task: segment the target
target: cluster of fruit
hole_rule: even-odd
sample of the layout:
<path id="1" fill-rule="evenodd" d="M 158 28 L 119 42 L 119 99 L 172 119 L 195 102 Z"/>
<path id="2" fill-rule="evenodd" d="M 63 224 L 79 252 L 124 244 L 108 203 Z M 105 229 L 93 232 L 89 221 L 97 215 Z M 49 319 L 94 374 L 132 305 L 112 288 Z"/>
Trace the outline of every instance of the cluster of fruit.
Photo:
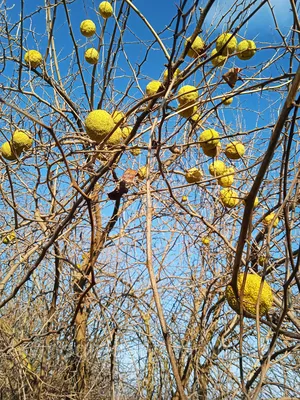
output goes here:
<path id="1" fill-rule="evenodd" d="M 6 159 L 11 161 L 15 160 L 20 156 L 22 152 L 27 150 L 30 149 L 33 143 L 33 139 L 31 138 L 31 134 L 27 131 L 26 131 L 18 129 L 13 133 L 11 140 L 4 143 L 3 144 L 0 149 L 1 155 Z"/>
<path id="2" fill-rule="evenodd" d="M 24 59 L 25 63 L 31 67 L 29 68 L 35 68 L 39 67 L 42 63 L 43 59 L 42 55 L 39 51 L 35 50 L 30 50 L 25 53 Z M 80 26 L 80 31 L 82 35 L 89 38 L 93 36 L 96 32 L 96 27 L 95 23 L 91 20 L 83 20 Z M 101 16 L 105 19 L 107 19 L 113 15 L 113 9 L 111 4 L 107 1 L 102 1 L 99 6 L 99 12 Z M 98 63 L 99 57 L 99 53 L 97 49 L 93 48 L 90 48 L 86 50 L 84 57 L 86 61 L 90 64 L 94 65 Z"/>

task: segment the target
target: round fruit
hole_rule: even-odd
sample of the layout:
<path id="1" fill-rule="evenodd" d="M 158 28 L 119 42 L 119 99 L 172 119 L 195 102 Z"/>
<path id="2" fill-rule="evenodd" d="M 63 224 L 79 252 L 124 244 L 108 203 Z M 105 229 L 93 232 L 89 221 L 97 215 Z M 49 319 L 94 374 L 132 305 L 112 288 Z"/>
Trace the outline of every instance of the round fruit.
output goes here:
<path id="1" fill-rule="evenodd" d="M 130 134 L 133 128 L 128 126 L 126 128 L 125 126 L 122 130 L 122 135 L 123 139 L 126 139 Z"/>
<path id="2" fill-rule="evenodd" d="M 258 206 L 259 202 L 259 200 L 257 196 L 254 201 L 253 208 L 256 208 Z M 246 204 L 245 200 L 244 199 L 242 202 L 245 206 Z"/>
<path id="3" fill-rule="evenodd" d="M 222 100 L 222 104 L 226 105 L 230 105 L 233 101 L 233 97 L 229 98 L 223 97 Z"/>
<path id="4" fill-rule="evenodd" d="M 156 80 L 152 81 L 146 86 L 146 92 L 147 96 L 151 96 L 157 93 L 161 87 L 162 83 L 159 81 L 154 81 Z"/>
<path id="5" fill-rule="evenodd" d="M 115 125 L 114 121 L 109 113 L 103 110 L 95 110 L 90 112 L 87 117 L 85 121 L 85 125 L 86 131 L 89 137 L 93 140 L 99 143 L 112 131 Z"/>
<path id="6" fill-rule="evenodd" d="M 259 315 L 265 315 L 270 309 L 272 305 L 273 301 L 273 296 L 271 287 L 264 281 L 262 284 L 262 278 L 260 276 L 253 274 L 247 274 L 246 279 L 245 285 L 243 289 L 242 295 L 242 299 L 243 309 L 254 317 L 255 317 L 256 313 L 256 305 L 259 301 Z M 234 294 L 232 286 L 228 284 L 225 295 L 229 305 L 235 311 L 239 314 L 240 312 L 240 305 L 239 300 L 237 300 Z M 241 297 L 241 291 L 243 283 L 244 278 L 244 274 L 242 273 L 238 275 L 237 283 L 238 293 Z M 260 287 L 262 285 L 262 290 Z"/>
<path id="7" fill-rule="evenodd" d="M 185 178 L 188 183 L 195 183 L 200 182 L 203 176 L 202 172 L 198 169 L 194 167 L 188 170 L 185 175 Z"/>
<path id="8" fill-rule="evenodd" d="M 111 5 L 108 1 L 104 1 L 100 3 L 99 8 L 99 12 L 101 16 L 105 19 L 106 19 L 112 16 L 113 14 L 113 9 Z"/>
<path id="9" fill-rule="evenodd" d="M 221 177 L 218 178 L 218 181 L 219 185 L 226 188 L 232 186 L 232 185 L 234 181 L 234 173 L 235 173 L 234 169 L 230 167 L 225 170 L 224 174 L 229 174 L 229 175 Z"/>
<path id="10" fill-rule="evenodd" d="M 15 160 L 20 156 L 21 152 L 14 149 L 11 143 L 7 141 L 1 146 L 0 150 L 2 157 L 3 157 L 8 160 L 12 161 Z"/>
<path id="11" fill-rule="evenodd" d="M 86 61 L 90 64 L 94 65 L 97 64 L 97 63 L 99 59 L 99 52 L 94 48 L 90 48 L 88 49 L 87 49 L 84 56 Z"/>
<path id="12" fill-rule="evenodd" d="M 147 172 L 147 168 L 148 167 L 144 166 L 140 168 L 139 169 L 137 173 L 138 178 L 141 180 L 145 179 L 146 177 Z"/>
<path id="13" fill-rule="evenodd" d="M 121 143 L 123 138 L 122 131 L 120 128 L 117 128 L 113 133 L 105 142 L 105 144 L 110 145 L 117 145 Z"/>
<path id="14" fill-rule="evenodd" d="M 248 60 L 252 58 L 255 55 L 256 51 L 256 46 L 254 41 L 250 40 L 244 40 L 240 42 L 237 47 L 237 55 L 239 59 L 244 60 Z"/>
<path id="15" fill-rule="evenodd" d="M 235 207 L 239 202 L 238 194 L 232 189 L 228 188 L 225 188 L 220 191 L 220 199 L 224 206 L 231 208 Z"/>
<path id="16" fill-rule="evenodd" d="M 41 65 L 41 64 L 43 60 L 41 53 L 35 50 L 30 50 L 26 52 L 24 58 L 25 63 L 31 67 L 32 68 L 36 68 Z"/>
<path id="17" fill-rule="evenodd" d="M 198 91 L 196 87 L 195 86 L 187 85 L 185 86 L 183 86 L 178 92 L 179 97 L 178 98 L 179 103 L 182 105 L 194 102 L 197 100 L 198 96 Z"/>
<path id="18" fill-rule="evenodd" d="M 134 156 L 138 156 L 141 152 L 142 151 L 138 148 L 132 148 L 131 150 L 130 148 L 130 153 Z"/>
<path id="19" fill-rule="evenodd" d="M 195 113 L 189 118 L 194 122 L 200 122 L 200 115 L 201 114 Z"/>
<path id="20" fill-rule="evenodd" d="M 184 195 L 183 195 L 181 200 L 183 201 L 181 202 L 186 202 L 188 199 L 188 197 Z"/>
<path id="21" fill-rule="evenodd" d="M 117 111 L 117 110 L 113 112 L 112 117 L 114 121 L 116 124 L 120 121 L 125 117 L 125 114 L 123 112 L 119 111 Z"/>
<path id="22" fill-rule="evenodd" d="M 221 145 L 219 142 L 217 146 L 210 149 L 205 148 L 207 147 L 202 147 L 203 153 L 207 156 L 211 157 L 215 157 L 220 153 L 221 149 Z"/>
<path id="23" fill-rule="evenodd" d="M 224 56 L 229 55 L 235 52 L 237 45 L 237 41 L 235 37 L 236 36 L 232 36 L 232 33 L 222 33 L 218 38 L 216 42 L 216 50 L 219 51 L 222 49 L 222 55 Z M 226 45 L 223 49 L 224 44 L 226 44 Z"/>
<path id="24" fill-rule="evenodd" d="M 87 19 L 87 20 L 82 21 L 80 25 L 80 31 L 83 36 L 88 37 L 92 37 L 96 32 L 96 27 L 95 23 L 91 20 Z"/>
<path id="25" fill-rule="evenodd" d="M 233 141 L 233 142 L 228 144 L 226 147 L 225 152 L 226 156 L 230 159 L 237 159 L 241 158 L 244 154 L 245 152 L 245 148 L 243 144 L 241 142 L 237 141 Z"/>
<path id="26" fill-rule="evenodd" d="M 16 237 L 16 233 L 14 231 L 10 233 L 3 238 L 2 241 L 3 244 L 8 244 L 13 241 L 14 241 Z"/>
<path id="27" fill-rule="evenodd" d="M 195 114 L 197 110 L 197 106 L 191 105 L 191 106 L 187 108 L 188 103 L 183 105 L 178 107 L 178 109 L 179 115 L 183 117 L 184 118 L 188 118 Z"/>
<path id="28" fill-rule="evenodd" d="M 224 174 L 226 170 L 226 166 L 224 162 L 217 160 L 215 161 L 209 165 L 209 171 L 212 176 L 217 177 Z"/>
<path id="29" fill-rule="evenodd" d="M 31 148 L 33 143 L 33 139 L 30 137 L 30 133 L 26 131 L 17 130 L 13 133 L 12 138 L 12 144 L 14 148 L 18 152 L 26 151 L 27 150 Z"/>
<path id="30" fill-rule="evenodd" d="M 208 129 L 206 130 L 205 130 L 200 134 L 199 139 L 201 147 L 207 149 L 211 149 L 215 147 L 219 144 L 220 140 L 219 139 L 219 133 L 213 129 Z"/>
<path id="31" fill-rule="evenodd" d="M 210 237 L 208 236 L 204 237 L 203 236 L 201 240 L 204 245 L 208 246 L 210 243 Z"/>
<path id="32" fill-rule="evenodd" d="M 177 78 L 177 77 L 180 73 L 181 72 L 179 68 L 177 68 L 173 75 L 173 77 Z M 163 77 L 165 81 L 168 77 L 168 70 L 165 70 L 163 76 Z"/>
<path id="33" fill-rule="evenodd" d="M 204 41 L 198 36 L 194 39 L 194 40 L 189 50 L 188 51 L 187 55 L 193 58 L 196 58 L 203 53 L 203 52 L 205 45 Z M 190 37 L 186 40 L 185 45 L 186 48 L 188 42 L 189 42 Z"/>
<path id="34" fill-rule="evenodd" d="M 213 58 L 211 61 L 214 67 L 219 67 L 224 65 L 226 61 L 226 57 L 221 55 L 218 56 Z M 215 50 L 214 48 L 211 53 L 211 57 L 213 57 L 217 52 L 216 48 Z"/>
<path id="35" fill-rule="evenodd" d="M 270 213 L 270 214 L 266 216 L 263 220 L 263 224 L 266 226 L 270 226 L 272 222 L 275 217 L 275 213 Z M 277 227 L 277 226 L 279 222 L 279 218 L 277 217 L 274 221 L 272 225 L 273 227 Z"/>

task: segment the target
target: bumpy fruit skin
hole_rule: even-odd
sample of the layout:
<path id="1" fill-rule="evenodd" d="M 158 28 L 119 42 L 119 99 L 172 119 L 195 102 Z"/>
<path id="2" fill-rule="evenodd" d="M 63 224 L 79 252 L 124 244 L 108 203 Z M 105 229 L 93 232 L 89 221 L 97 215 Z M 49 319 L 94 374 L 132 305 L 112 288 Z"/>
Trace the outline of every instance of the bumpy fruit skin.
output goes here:
<path id="1" fill-rule="evenodd" d="M 87 19 L 87 20 L 82 21 L 80 25 L 80 31 L 83 36 L 88 37 L 92 37 L 96 32 L 96 27 L 95 23 L 91 20 Z"/>
<path id="2" fill-rule="evenodd" d="M 243 144 L 241 142 L 237 141 L 233 141 L 233 142 L 228 144 L 226 147 L 225 152 L 226 156 L 230 159 L 237 159 L 241 158 L 244 154 L 245 152 L 245 148 Z"/>
<path id="3" fill-rule="evenodd" d="M 219 185 L 226 188 L 232 186 L 232 185 L 234 181 L 234 173 L 235 173 L 234 169 L 230 167 L 231 168 L 227 168 L 224 172 L 224 174 L 229 174 L 229 175 L 221 177 L 218 178 L 218 181 Z"/>
<path id="4" fill-rule="evenodd" d="M 4 158 L 11 161 L 15 160 L 20 156 L 21 152 L 14 149 L 11 143 L 7 141 L 0 147 L 1 154 Z"/>
<path id="5" fill-rule="evenodd" d="M 259 296 L 260 287 L 262 280 L 260 276 L 253 274 L 247 274 L 246 279 L 245 285 L 243 291 L 243 296 L 242 300 L 243 304 L 243 309 L 249 313 L 249 317 L 256 317 L 256 304 L 259 300 L 259 315 L 262 316 L 268 312 L 272 306 L 273 302 L 273 296 L 271 287 L 264 281 L 261 292 Z M 225 295 L 229 305 L 235 311 L 239 314 L 240 312 L 240 303 L 236 298 L 232 288 L 229 284 L 226 289 Z M 241 290 L 244 277 L 244 273 L 238 275 L 237 284 L 239 296 L 241 295 Z"/>
<path id="6" fill-rule="evenodd" d="M 99 12 L 101 16 L 105 19 L 106 19 L 112 16 L 113 14 L 113 9 L 111 5 L 108 1 L 104 1 L 99 4 Z"/>
<path id="7" fill-rule="evenodd" d="M 146 87 L 146 94 L 147 96 L 151 96 L 157 93 L 159 90 L 162 84 L 160 81 L 151 81 Z"/>
<path id="8" fill-rule="evenodd" d="M 224 206 L 231 208 L 235 207 L 239 202 L 238 194 L 232 189 L 228 188 L 225 188 L 220 191 L 220 199 Z"/>
<path id="9" fill-rule="evenodd" d="M 105 142 L 105 144 L 113 146 L 116 145 L 120 144 L 122 141 L 123 140 L 122 131 L 120 128 L 117 128 L 113 133 Z"/>
<path id="10" fill-rule="evenodd" d="M 259 198 L 257 196 L 254 201 L 254 203 L 253 207 L 256 208 L 258 206 L 259 202 Z M 246 204 L 245 200 L 244 199 L 242 202 L 245 206 Z"/>
<path id="11" fill-rule="evenodd" d="M 200 134 L 199 139 L 201 147 L 207 149 L 212 149 L 216 147 L 219 143 L 220 142 L 219 137 L 219 133 L 213 129 L 208 129 L 206 130 L 205 130 Z"/>
<path id="12" fill-rule="evenodd" d="M 238 45 L 236 51 L 237 49 L 237 57 L 242 60 L 248 60 L 252 58 L 255 55 L 256 51 L 256 46 L 254 41 L 250 40 L 242 40 Z"/>
<path id="13" fill-rule="evenodd" d="M 14 149 L 16 149 L 17 152 L 20 152 L 28 150 L 32 147 L 33 141 L 33 140 L 30 135 L 30 133 L 26 131 L 17 130 L 13 133 L 12 138 L 12 142 Z"/>
<path id="14" fill-rule="evenodd" d="M 203 176 L 202 171 L 194 167 L 188 170 L 185 175 L 185 178 L 188 183 L 195 183 L 200 182 Z"/>
<path id="15" fill-rule="evenodd" d="M 130 134 L 133 128 L 128 126 L 126 128 L 125 126 L 122 130 L 122 135 L 123 139 L 126 139 Z"/>
<path id="16" fill-rule="evenodd" d="M 123 112 L 119 111 L 117 111 L 117 110 L 113 112 L 112 117 L 115 123 L 117 124 L 120 120 L 124 118 L 125 114 Z"/>
<path id="17" fill-rule="evenodd" d="M 138 156 L 141 152 L 142 151 L 138 148 L 132 148 L 131 150 L 130 148 L 130 153 L 134 156 Z"/>
<path id="18" fill-rule="evenodd" d="M 205 236 L 204 238 L 203 236 L 201 240 L 204 245 L 208 246 L 210 243 L 210 237 L 209 236 Z"/>
<path id="19" fill-rule="evenodd" d="M 84 56 L 86 61 L 90 64 L 94 65 L 97 64 L 97 63 L 99 59 L 99 55 L 98 51 L 94 48 L 91 48 L 87 49 Z"/>
<path id="20" fill-rule="evenodd" d="M 215 161 L 209 165 L 209 171 L 212 176 L 217 177 L 224 174 L 226 169 L 226 167 L 225 163 L 219 160 L 217 160 Z"/>
<path id="21" fill-rule="evenodd" d="M 13 241 L 14 241 L 16 237 L 16 233 L 14 231 L 10 233 L 3 238 L 2 241 L 3 244 L 8 244 Z"/>
<path id="22" fill-rule="evenodd" d="M 266 226 L 270 226 L 275 216 L 275 213 L 270 213 L 270 214 L 266 216 L 263 220 L 263 224 Z M 278 227 L 277 226 L 279 222 L 279 218 L 277 217 L 274 222 L 272 226 L 274 227 Z"/>
<path id="23" fill-rule="evenodd" d="M 222 33 L 218 38 L 216 42 L 216 50 L 218 51 L 222 50 L 221 49 L 226 43 L 229 39 L 229 41 L 225 47 L 222 51 L 222 55 L 224 56 L 229 55 L 235 52 L 237 45 L 237 41 L 235 37 L 230 33 Z"/>
<path id="24" fill-rule="evenodd" d="M 177 77 L 180 73 L 181 72 L 179 68 L 177 68 L 173 75 L 173 78 L 174 76 L 176 80 Z M 163 77 L 165 81 L 168 77 L 168 70 L 165 70 L 163 76 Z"/>
<path id="25" fill-rule="evenodd" d="M 220 67 L 224 65 L 226 61 L 226 57 L 221 55 L 219 55 L 211 60 L 212 63 L 214 67 Z M 211 57 L 215 55 L 217 52 L 216 48 L 215 50 L 214 48 L 211 53 Z"/>
<path id="26" fill-rule="evenodd" d="M 138 178 L 141 180 L 145 179 L 146 177 L 147 172 L 147 168 L 148 167 L 144 166 L 140 168 L 139 169 L 137 173 Z"/>
<path id="27" fill-rule="evenodd" d="M 182 105 L 194 102 L 197 100 L 198 96 L 198 91 L 196 87 L 194 86 L 188 85 L 184 85 L 178 92 L 178 100 L 181 105 Z"/>
<path id="28" fill-rule="evenodd" d="M 43 60 L 41 53 L 35 50 L 30 50 L 26 52 L 24 58 L 25 63 L 31 67 L 32 68 L 36 68 L 41 65 L 41 64 Z"/>
<path id="29" fill-rule="evenodd" d="M 87 134 L 90 138 L 98 143 L 102 142 L 106 135 L 108 135 L 114 128 L 115 124 L 110 114 L 104 110 L 95 110 L 90 112 L 87 117 L 85 121 L 85 126 Z"/>
<path id="30" fill-rule="evenodd" d="M 207 147 L 202 147 L 203 152 L 206 156 L 211 157 L 216 157 L 220 152 L 221 148 L 221 144 L 219 142 L 217 146 L 210 149 L 205 148 Z"/>
<path id="31" fill-rule="evenodd" d="M 190 107 L 186 108 L 188 105 L 189 104 L 185 104 L 183 105 L 178 107 L 179 115 L 183 117 L 184 118 L 188 118 L 195 114 L 197 110 L 197 106 L 191 105 Z"/>
<path id="32" fill-rule="evenodd" d="M 226 105 L 230 105 L 233 101 L 233 97 L 229 98 L 223 97 L 222 100 L 222 104 Z"/>
<path id="33" fill-rule="evenodd" d="M 205 45 L 204 41 L 198 36 L 197 36 L 191 46 L 187 54 L 188 54 L 188 56 L 192 58 L 196 58 L 203 53 L 203 52 Z M 186 40 L 185 44 L 185 48 L 190 39 L 190 37 Z"/>

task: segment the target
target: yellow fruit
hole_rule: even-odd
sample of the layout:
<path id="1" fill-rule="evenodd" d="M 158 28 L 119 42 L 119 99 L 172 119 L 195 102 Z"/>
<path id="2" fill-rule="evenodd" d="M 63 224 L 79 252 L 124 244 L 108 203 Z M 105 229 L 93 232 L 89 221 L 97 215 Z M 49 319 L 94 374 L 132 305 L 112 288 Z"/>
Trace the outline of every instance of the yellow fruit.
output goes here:
<path id="1" fill-rule="evenodd" d="M 29 132 L 25 131 L 17 130 L 13 133 L 12 138 L 12 144 L 14 148 L 18 152 L 26 151 L 32 147 L 33 141 L 31 137 Z"/>
<path id="2" fill-rule="evenodd" d="M 258 206 L 259 202 L 259 200 L 257 196 L 254 201 L 253 209 L 254 208 L 256 208 Z M 244 199 L 242 202 L 245 206 L 246 203 Z"/>
<path id="3" fill-rule="evenodd" d="M 206 129 L 208 130 L 204 130 L 199 137 L 200 144 L 202 148 L 208 149 L 212 149 L 216 147 L 219 143 L 219 133 L 213 129 Z"/>
<path id="4" fill-rule="evenodd" d="M 183 201 L 181 202 L 186 202 L 188 199 L 188 197 L 184 195 L 184 197 L 183 195 L 181 200 Z"/>
<path id="5" fill-rule="evenodd" d="M 8 244 L 13 241 L 14 241 L 16 237 L 16 233 L 14 231 L 10 233 L 3 238 L 2 241 L 3 244 Z"/>
<path id="6" fill-rule="evenodd" d="M 235 207 L 239 202 L 238 194 L 232 189 L 228 188 L 225 188 L 220 191 L 220 199 L 224 206 L 231 208 Z"/>
<path id="7" fill-rule="evenodd" d="M 266 226 L 270 226 L 275 216 L 275 213 L 270 213 L 270 214 L 266 216 L 263 220 L 263 224 Z M 279 218 L 277 217 L 274 221 L 272 225 L 273 227 L 277 227 L 277 226 L 279 222 Z"/>
<path id="8" fill-rule="evenodd" d="M 146 87 L 146 94 L 147 96 L 151 96 L 157 93 L 161 87 L 162 85 L 163 84 L 159 81 L 153 80 L 155 81 L 151 81 Z"/>
<path id="9" fill-rule="evenodd" d="M 215 161 L 209 165 L 209 171 L 212 176 L 217 177 L 224 174 L 226 170 L 226 166 L 224 162 L 217 160 Z"/>
<path id="10" fill-rule="evenodd" d="M 235 173 L 234 169 L 230 167 L 231 168 L 226 168 L 226 171 L 225 169 L 224 174 L 229 174 L 229 175 L 221 177 L 218 178 L 218 181 L 219 185 L 226 188 L 232 186 L 232 185 L 234 181 L 234 173 Z"/>
<path id="11" fill-rule="evenodd" d="M 208 246 L 210 243 L 210 237 L 208 236 L 204 237 L 203 236 L 201 240 L 204 245 Z"/>
<path id="12" fill-rule="evenodd" d="M 177 78 L 177 77 L 180 73 L 181 72 L 179 68 L 177 68 L 173 75 L 173 77 Z M 165 81 L 168 77 L 168 70 L 165 70 L 163 76 L 163 77 Z"/>
<path id="13" fill-rule="evenodd" d="M 101 16 L 105 19 L 106 19 L 112 16 L 113 14 L 113 9 L 111 5 L 108 1 L 104 1 L 100 3 L 99 8 L 99 12 Z"/>
<path id="14" fill-rule="evenodd" d="M 122 135 L 123 139 L 126 139 L 130 134 L 133 128 L 128 126 L 126 128 L 125 126 L 122 130 Z"/>
<path id="15" fill-rule="evenodd" d="M 95 34 L 96 30 L 96 26 L 94 22 L 91 20 L 87 19 L 87 20 L 82 21 L 80 25 L 80 31 L 83 36 L 87 37 L 91 37 Z"/>
<path id="16" fill-rule="evenodd" d="M 198 91 L 196 87 L 195 86 L 187 85 L 185 86 L 183 86 L 178 92 L 179 97 L 178 98 L 179 103 L 182 105 L 194 102 L 197 100 L 198 96 Z"/>
<path id="17" fill-rule="evenodd" d="M 213 58 L 211 61 L 214 67 L 219 67 L 224 65 L 226 61 L 226 57 L 221 55 L 218 56 Z M 216 48 L 215 50 L 214 48 L 211 53 L 211 57 L 213 57 L 217 52 Z"/>
<path id="18" fill-rule="evenodd" d="M 191 106 L 187 108 L 188 104 L 184 104 L 184 105 L 178 107 L 179 115 L 183 117 L 184 118 L 188 118 L 195 114 L 197 110 L 197 106 L 191 105 Z"/>
<path id="19" fill-rule="evenodd" d="M 202 178 L 203 176 L 202 172 L 198 169 L 194 167 L 188 170 L 185 175 L 185 178 L 188 183 L 195 183 L 199 182 Z"/>
<path id="20" fill-rule="evenodd" d="M 146 177 L 147 172 L 147 168 L 148 167 L 144 166 L 140 168 L 139 169 L 137 173 L 138 178 L 141 180 L 145 179 Z"/>
<path id="21" fill-rule="evenodd" d="M 14 149 L 11 143 L 7 141 L 2 145 L 0 150 L 1 152 L 2 157 L 3 157 L 6 159 L 11 161 L 15 160 L 20 156 L 21 152 Z"/>
<path id="22" fill-rule="evenodd" d="M 221 148 L 221 144 L 219 142 L 217 146 L 210 149 L 206 148 L 207 147 L 202 147 L 203 153 L 207 156 L 212 157 L 216 157 L 216 155 L 220 153 Z"/>
<path id="23" fill-rule="evenodd" d="M 189 118 L 194 122 L 200 122 L 201 118 L 200 120 L 200 114 L 196 113 L 195 113 Z"/>
<path id="24" fill-rule="evenodd" d="M 253 274 L 247 274 L 246 279 L 245 285 L 243 289 L 243 294 L 242 298 L 243 308 L 246 311 L 254 317 L 255 317 L 256 313 L 256 305 L 259 301 L 259 315 L 265 315 L 270 309 L 272 305 L 273 301 L 273 296 L 271 287 L 264 281 L 263 284 L 261 277 L 257 275 Z M 232 288 L 229 284 L 226 289 L 225 295 L 229 305 L 235 311 L 239 314 L 240 312 L 240 303 L 236 298 Z M 240 297 L 244 278 L 244 274 L 242 273 L 238 275 L 237 283 L 238 291 Z M 262 289 L 260 294 L 260 287 L 262 283 Z"/>
<path id="25" fill-rule="evenodd" d="M 230 105 L 233 101 L 233 97 L 229 98 L 223 97 L 222 99 L 222 103 L 225 105 Z"/>
<path id="26" fill-rule="evenodd" d="M 110 145 L 117 145 L 121 143 L 123 138 L 122 131 L 120 128 L 117 128 L 113 133 L 105 142 L 105 144 Z"/>
<path id="27" fill-rule="evenodd" d="M 87 49 L 84 56 L 86 61 L 90 64 L 94 65 L 97 64 L 97 63 L 99 59 L 99 55 L 98 51 L 94 48 L 91 48 Z"/>
<path id="28" fill-rule="evenodd" d="M 112 117 L 114 121 L 116 124 L 122 119 L 126 116 L 125 115 L 123 112 L 119 111 L 114 111 L 112 115 Z M 124 120 L 123 121 L 124 123 Z"/>
<path id="29" fill-rule="evenodd" d="M 223 56 L 229 55 L 235 52 L 237 44 L 237 41 L 235 37 L 230 33 L 222 33 L 218 38 L 216 42 L 216 50 L 219 51 L 223 48 L 222 53 Z M 226 44 L 225 48 L 222 47 Z M 225 43 L 228 42 L 227 44 Z M 228 41 L 229 39 L 229 43 Z"/>
<path id="30" fill-rule="evenodd" d="M 109 113 L 103 110 L 95 110 L 90 112 L 87 117 L 85 121 L 85 125 L 86 131 L 89 137 L 93 140 L 99 143 L 112 131 L 115 125 L 114 121 Z"/>
<path id="31" fill-rule="evenodd" d="M 41 64 L 43 60 L 41 53 L 35 50 L 30 50 L 26 52 L 24 58 L 25 63 L 31 67 L 32 68 L 36 68 L 41 65 Z"/>
<path id="32" fill-rule="evenodd" d="M 255 55 L 256 51 L 256 46 L 254 41 L 250 40 L 242 40 L 238 45 L 236 51 L 237 49 L 237 55 L 239 59 L 244 60 L 248 60 L 252 58 Z"/>
<path id="33" fill-rule="evenodd" d="M 198 36 L 194 39 L 194 40 L 190 48 L 187 53 L 189 57 L 196 58 L 203 53 L 203 52 L 205 45 L 204 41 Z M 190 41 L 190 37 L 186 39 L 185 46 L 186 47 L 188 42 Z"/>
<path id="34" fill-rule="evenodd" d="M 141 152 L 142 151 L 138 148 L 132 148 L 131 150 L 130 148 L 130 153 L 134 156 L 138 156 Z"/>
<path id="35" fill-rule="evenodd" d="M 258 259 L 258 263 L 259 265 L 264 267 L 265 266 L 267 265 L 267 258 L 264 256 L 260 256 Z"/>
<path id="36" fill-rule="evenodd" d="M 230 159 L 237 159 L 241 158 L 244 154 L 245 152 L 245 148 L 243 144 L 241 142 L 237 141 L 233 141 L 233 142 L 228 144 L 226 147 L 225 152 L 226 156 Z"/>

